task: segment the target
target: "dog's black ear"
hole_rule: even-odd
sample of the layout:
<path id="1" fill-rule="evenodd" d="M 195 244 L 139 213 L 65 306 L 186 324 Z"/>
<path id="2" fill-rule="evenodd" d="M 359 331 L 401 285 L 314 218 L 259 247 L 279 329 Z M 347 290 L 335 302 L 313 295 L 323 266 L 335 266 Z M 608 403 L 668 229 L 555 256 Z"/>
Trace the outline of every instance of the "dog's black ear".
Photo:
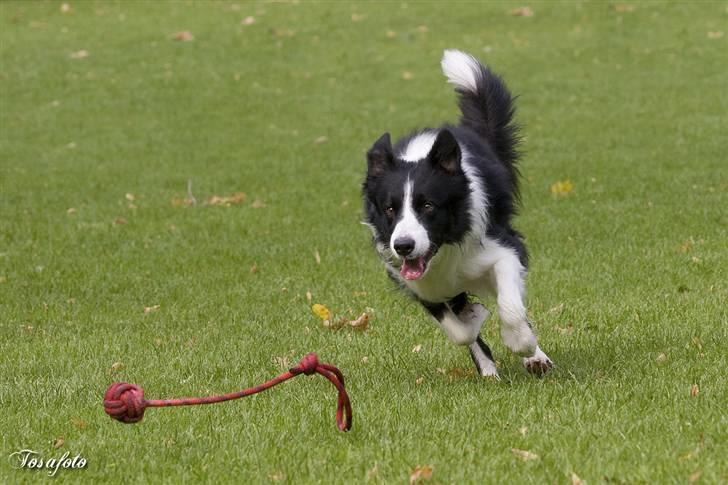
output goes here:
<path id="1" fill-rule="evenodd" d="M 377 176 L 384 172 L 389 167 L 393 164 L 393 152 L 390 135 L 389 133 L 384 133 L 373 145 L 367 153 L 368 167 L 369 176 Z"/>
<path id="2" fill-rule="evenodd" d="M 448 173 L 453 174 L 459 170 L 461 165 L 461 151 L 458 143 L 453 134 L 448 129 L 443 129 L 438 135 L 428 155 L 428 159 L 432 164 Z"/>

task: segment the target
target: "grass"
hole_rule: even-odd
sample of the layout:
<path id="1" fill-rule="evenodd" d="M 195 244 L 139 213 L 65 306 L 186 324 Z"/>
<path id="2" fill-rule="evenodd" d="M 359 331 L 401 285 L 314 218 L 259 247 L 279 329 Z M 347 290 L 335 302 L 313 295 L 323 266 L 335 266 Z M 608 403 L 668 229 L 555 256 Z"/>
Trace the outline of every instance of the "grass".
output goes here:
<path id="1" fill-rule="evenodd" d="M 631 10 L 608 3 L 533 3 L 533 17 L 511 16 L 515 4 L 374 3 L 270 4 L 264 3 L 72 2 L 68 14 L 55 2 L 3 2 L 0 6 L 0 414 L 4 455 L 28 447 L 50 458 L 67 451 L 87 459 L 85 470 L 60 470 L 58 482 L 98 481 L 169 482 L 406 483 L 416 466 L 431 466 L 433 483 L 570 483 L 574 474 L 589 483 L 712 483 L 728 481 L 727 226 L 728 75 L 725 66 L 726 3 L 634 3 Z M 466 352 L 448 343 L 419 307 L 392 290 L 359 222 L 364 152 L 384 130 L 400 136 L 412 128 L 457 119 L 454 96 L 437 67 L 443 48 L 472 51 L 501 73 L 520 97 L 518 118 L 525 128 L 523 207 L 517 226 L 526 234 L 532 255 L 528 305 L 543 346 L 559 367 L 543 380 L 527 376 L 499 342 L 495 317 L 486 330 L 503 378 L 498 384 L 475 378 Z M 334 426 L 335 392 L 322 378 L 299 378 L 256 397 L 212 407 L 150 410 L 141 424 L 125 426 L 111 421 L 101 410 L 102 391 L 115 379 L 139 383 L 151 398 L 224 393 L 262 382 L 311 350 L 344 370 L 354 404 L 354 429 L 345 435 Z M 312 314 L 305 292 L 340 315 L 368 310 L 373 319 L 366 333 L 325 330 Z M 245 191 L 246 202 L 231 206 L 173 206 L 172 199 L 186 197 L 188 179 L 198 201 Z M 0 483 L 44 481 L 43 471 L 17 470 L 2 458 Z M 569 179 L 574 192 L 555 199 L 549 186 Z M 174 41 L 173 34 L 187 29 L 195 40 Z M 527 450 L 538 458 L 524 461 L 510 450 Z"/>

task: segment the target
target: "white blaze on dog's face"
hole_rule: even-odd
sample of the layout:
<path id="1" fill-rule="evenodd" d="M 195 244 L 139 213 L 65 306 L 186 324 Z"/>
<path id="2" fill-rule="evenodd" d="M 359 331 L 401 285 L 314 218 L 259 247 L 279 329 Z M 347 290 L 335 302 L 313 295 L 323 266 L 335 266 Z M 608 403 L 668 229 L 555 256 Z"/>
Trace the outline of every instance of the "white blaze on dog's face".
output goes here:
<path id="1" fill-rule="evenodd" d="M 426 274 L 429 261 L 443 244 L 460 242 L 470 226 L 469 207 L 469 184 L 461 166 L 461 153 L 458 143 L 452 133 L 447 130 L 428 132 L 411 139 L 410 145 L 395 157 L 389 137 L 385 135 L 377 141 L 368 153 L 369 168 L 364 187 L 366 198 L 365 207 L 368 225 L 372 228 L 377 247 L 382 247 L 392 258 L 392 266 L 399 267 L 401 277 L 408 280 L 418 280 Z"/>

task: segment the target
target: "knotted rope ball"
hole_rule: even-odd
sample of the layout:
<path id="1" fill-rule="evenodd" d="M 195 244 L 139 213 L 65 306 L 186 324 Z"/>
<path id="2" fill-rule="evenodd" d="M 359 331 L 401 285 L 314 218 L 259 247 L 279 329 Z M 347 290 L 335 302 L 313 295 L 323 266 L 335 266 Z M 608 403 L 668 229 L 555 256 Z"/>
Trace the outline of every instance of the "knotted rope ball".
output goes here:
<path id="1" fill-rule="evenodd" d="M 287 372 L 258 386 L 233 393 L 210 397 L 157 400 L 145 400 L 143 389 L 139 386 L 123 382 L 113 383 L 106 391 L 103 402 L 105 411 L 110 417 L 124 423 L 135 423 L 142 420 L 146 407 L 161 407 L 210 404 L 236 399 L 261 392 L 300 374 L 311 375 L 316 373 L 320 374 L 330 381 L 338 390 L 336 420 L 338 428 L 342 431 L 350 430 L 352 422 L 352 410 L 349 398 L 344 387 L 344 377 L 340 370 L 332 365 L 319 363 L 316 353 L 309 353 L 298 364 Z"/>

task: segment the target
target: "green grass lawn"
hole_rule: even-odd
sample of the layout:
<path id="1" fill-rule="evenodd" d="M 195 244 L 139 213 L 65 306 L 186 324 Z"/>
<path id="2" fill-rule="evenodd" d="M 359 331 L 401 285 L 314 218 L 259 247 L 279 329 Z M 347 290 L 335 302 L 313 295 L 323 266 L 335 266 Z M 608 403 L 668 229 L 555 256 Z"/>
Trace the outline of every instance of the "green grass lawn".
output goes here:
<path id="1" fill-rule="evenodd" d="M 728 481 L 728 214 L 728 56 L 727 3 L 530 3 L 534 16 L 512 16 L 516 3 L 297 3 L 73 2 L 64 14 L 60 2 L 0 2 L 0 374 L 0 483 L 46 481 L 45 471 L 17 470 L 6 456 L 25 447 L 49 457 L 80 454 L 89 462 L 84 470 L 59 470 L 57 481 L 166 482 L 407 483 L 416 467 L 432 467 L 431 483 L 579 483 L 719 483 Z M 499 342 L 496 317 L 485 325 L 503 379 L 496 383 L 473 376 L 468 352 L 449 343 L 418 306 L 392 289 L 361 225 L 360 193 L 366 148 L 385 130 L 399 137 L 414 128 L 458 119 L 455 97 L 438 66 L 444 48 L 470 51 L 503 75 L 518 98 L 518 119 L 524 126 L 523 209 L 517 223 L 530 247 L 529 308 L 543 347 L 558 367 L 543 380 L 529 376 Z M 312 350 L 344 371 L 354 408 L 354 428 L 345 435 L 334 424 L 335 392 L 325 379 L 299 377 L 259 396 L 207 408 L 150 409 L 142 423 L 124 426 L 107 418 L 100 403 L 106 386 L 117 379 L 143 385 L 149 398 L 201 396 L 238 390 L 271 378 Z M 323 303 L 339 316 L 371 313 L 367 332 L 325 329 L 311 311 L 311 303 Z M 205 201 L 245 191 L 245 202 L 225 208 Z M 554 198 L 551 184 L 571 180 L 573 192 Z M 185 207 L 188 179 L 198 205 Z M 188 30 L 191 41 L 173 39 Z"/>

